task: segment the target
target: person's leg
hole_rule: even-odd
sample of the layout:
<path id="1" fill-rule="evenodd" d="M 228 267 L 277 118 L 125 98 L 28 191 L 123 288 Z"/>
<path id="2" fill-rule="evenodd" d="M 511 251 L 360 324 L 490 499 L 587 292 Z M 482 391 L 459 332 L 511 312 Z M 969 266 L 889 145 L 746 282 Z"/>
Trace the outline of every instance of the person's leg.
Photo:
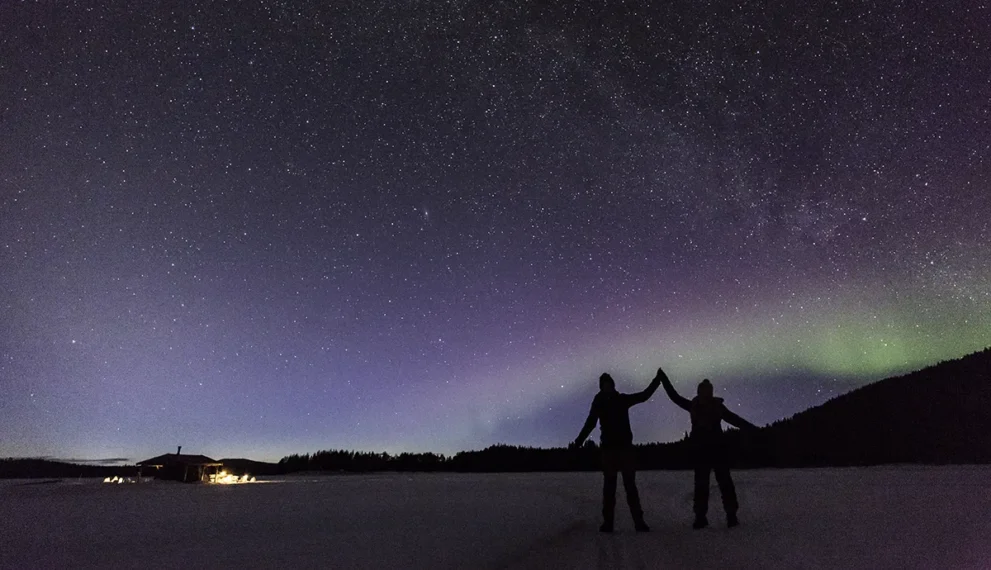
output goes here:
<path id="1" fill-rule="evenodd" d="M 709 483 L 710 465 L 707 463 L 701 463 L 696 465 L 694 473 L 694 503 L 695 521 L 693 525 L 694 528 L 702 528 L 708 525 L 707 516 L 709 493 Z"/>
<path id="2" fill-rule="evenodd" d="M 643 516 L 643 512 L 638 491 L 636 484 L 636 471 L 632 469 L 626 469 L 622 472 L 624 488 L 628 505 L 633 519 L 636 530 L 643 532 L 650 530 L 645 522 Z"/>
<path id="3" fill-rule="evenodd" d="M 613 529 L 615 498 L 617 483 L 617 470 L 611 469 L 608 465 L 604 466 L 603 477 L 604 475 L 603 489 L 603 508 L 602 512 L 603 518 L 603 523 L 599 530 L 610 533 Z"/>
<path id="4" fill-rule="evenodd" d="M 724 509 L 726 514 L 728 526 L 733 527 L 738 525 L 737 510 L 738 512 L 738 501 L 733 481 L 727 464 L 724 463 L 714 468 L 715 477 L 720 490 Z"/>

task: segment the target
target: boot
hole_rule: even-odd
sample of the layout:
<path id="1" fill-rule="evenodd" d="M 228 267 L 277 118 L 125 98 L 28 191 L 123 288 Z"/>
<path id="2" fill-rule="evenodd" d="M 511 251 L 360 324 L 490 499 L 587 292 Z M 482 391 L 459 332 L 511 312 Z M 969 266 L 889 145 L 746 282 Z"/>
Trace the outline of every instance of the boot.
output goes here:
<path id="1" fill-rule="evenodd" d="M 708 522 L 707 517 L 703 515 L 698 515 L 700 516 L 696 516 L 695 520 L 693 523 L 692 528 L 698 530 L 707 527 L 709 523 Z"/>
<path id="2" fill-rule="evenodd" d="M 640 517 L 634 521 L 635 525 L 635 530 L 638 532 L 650 532 L 650 527 L 646 523 L 642 517 Z"/>
<path id="3" fill-rule="evenodd" d="M 613 521 L 604 521 L 598 530 L 603 533 L 612 533 L 614 529 Z"/>
<path id="4" fill-rule="evenodd" d="M 739 525 L 739 521 L 736 513 L 727 513 L 727 528 L 731 528 L 735 527 Z"/>

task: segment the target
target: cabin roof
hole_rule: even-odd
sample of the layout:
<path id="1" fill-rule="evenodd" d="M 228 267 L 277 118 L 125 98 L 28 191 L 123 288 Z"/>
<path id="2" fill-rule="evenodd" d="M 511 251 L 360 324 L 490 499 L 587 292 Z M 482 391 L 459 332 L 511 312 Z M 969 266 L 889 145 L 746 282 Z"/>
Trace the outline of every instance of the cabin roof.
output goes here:
<path id="1" fill-rule="evenodd" d="M 204 455 L 200 455 L 178 454 L 172 453 L 170 454 L 165 454 L 138 462 L 137 465 L 144 466 L 181 464 L 186 465 L 213 466 L 219 466 L 223 464 Z"/>

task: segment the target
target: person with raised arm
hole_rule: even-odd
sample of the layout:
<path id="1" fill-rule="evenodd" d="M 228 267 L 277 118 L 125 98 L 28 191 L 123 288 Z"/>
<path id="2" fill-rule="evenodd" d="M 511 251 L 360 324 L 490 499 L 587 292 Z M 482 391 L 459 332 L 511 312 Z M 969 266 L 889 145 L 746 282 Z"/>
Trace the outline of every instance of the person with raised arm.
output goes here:
<path id="1" fill-rule="evenodd" d="M 737 513 L 739 505 L 729 467 L 729 455 L 721 424 L 724 421 L 740 429 L 757 429 L 757 427 L 726 408 L 722 398 L 713 397 L 713 386 L 707 378 L 698 384 L 696 397 L 690 400 L 679 395 L 665 375 L 661 380 L 670 399 L 680 407 L 690 413 L 692 429 L 689 438 L 694 464 L 694 505 L 695 519 L 692 528 L 699 529 L 708 527 L 709 473 L 713 470 L 721 494 L 728 527 L 736 527 L 739 523 Z"/>
<path id="2" fill-rule="evenodd" d="M 600 444 L 604 479 L 603 488 L 603 521 L 600 532 L 612 532 L 614 527 L 614 510 L 618 473 L 622 473 L 624 489 L 636 531 L 645 532 L 650 530 L 643 517 L 643 513 L 635 480 L 636 463 L 629 417 L 629 407 L 647 401 L 659 387 L 664 374 L 659 368 L 657 374 L 645 390 L 632 394 L 624 394 L 616 391 L 614 379 L 606 372 L 599 377 L 599 391 L 593 400 L 588 417 L 580 433 L 571 446 L 579 448 L 598 423 L 600 427 Z"/>

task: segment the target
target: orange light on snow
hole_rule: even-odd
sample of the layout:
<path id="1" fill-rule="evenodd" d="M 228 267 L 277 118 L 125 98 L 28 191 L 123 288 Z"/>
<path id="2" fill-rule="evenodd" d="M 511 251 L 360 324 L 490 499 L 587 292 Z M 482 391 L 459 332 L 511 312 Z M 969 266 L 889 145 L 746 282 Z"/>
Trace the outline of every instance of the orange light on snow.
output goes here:
<path id="1" fill-rule="evenodd" d="M 256 482 L 256 479 L 246 474 L 239 477 L 233 474 L 227 473 L 225 469 L 219 472 L 220 473 L 210 475 L 210 482 L 217 484 L 234 484 Z"/>
<path id="2" fill-rule="evenodd" d="M 104 478 L 103 483 L 116 484 L 130 483 L 134 483 L 135 481 L 134 479 L 127 477 L 129 478 L 114 476 L 112 477 L 108 477 Z"/>

